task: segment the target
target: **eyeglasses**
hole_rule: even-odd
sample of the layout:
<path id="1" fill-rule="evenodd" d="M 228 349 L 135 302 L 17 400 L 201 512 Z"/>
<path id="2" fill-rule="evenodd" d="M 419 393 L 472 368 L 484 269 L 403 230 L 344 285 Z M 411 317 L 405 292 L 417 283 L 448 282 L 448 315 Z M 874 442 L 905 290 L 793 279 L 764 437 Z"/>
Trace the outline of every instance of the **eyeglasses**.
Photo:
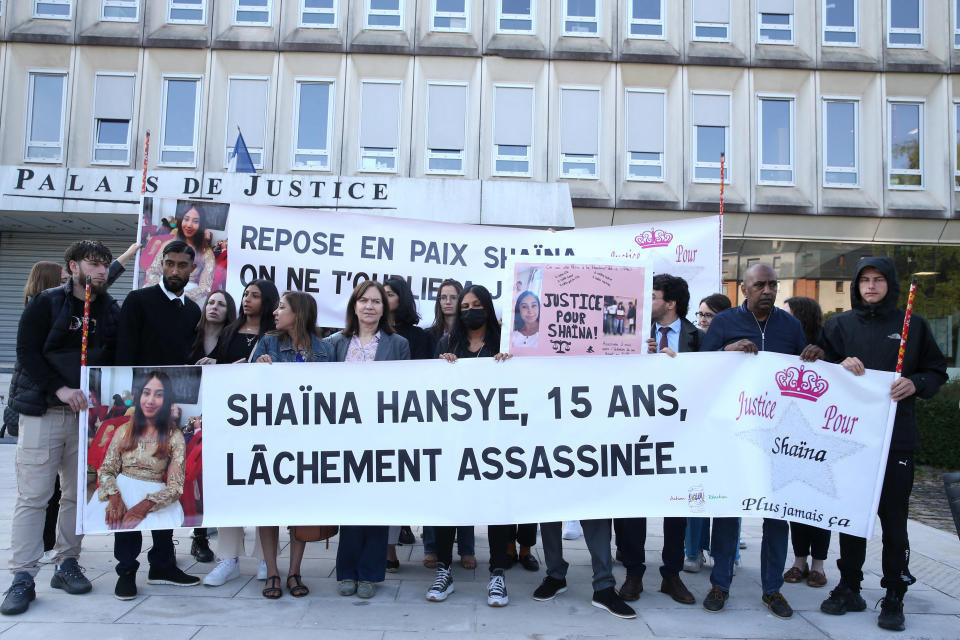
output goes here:
<path id="1" fill-rule="evenodd" d="M 710 319 L 714 317 L 716 315 L 713 313 L 708 312 L 706 313 L 698 311 L 694 314 L 697 318 L 706 319 Z"/>

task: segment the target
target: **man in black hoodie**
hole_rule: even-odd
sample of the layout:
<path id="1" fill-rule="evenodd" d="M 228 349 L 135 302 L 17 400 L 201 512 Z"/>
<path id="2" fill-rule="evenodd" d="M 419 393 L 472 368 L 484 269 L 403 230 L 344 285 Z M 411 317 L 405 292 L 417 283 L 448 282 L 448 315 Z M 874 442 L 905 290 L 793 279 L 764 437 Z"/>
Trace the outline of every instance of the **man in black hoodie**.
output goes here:
<path id="1" fill-rule="evenodd" d="M 881 586 L 886 589 L 878 621 L 881 629 L 904 630 L 903 599 L 908 586 L 916 580 L 909 572 L 909 544 L 907 534 L 908 504 L 914 477 L 914 452 L 920 443 L 915 411 L 915 397 L 931 398 L 946 380 L 946 361 L 935 341 L 928 323 L 923 317 L 913 313 L 906 346 L 902 374 L 892 385 L 891 398 L 898 403 L 884 480 L 878 509 L 883 535 Z M 852 310 L 830 318 L 824 326 L 822 341 L 826 360 L 840 364 L 855 375 L 862 375 L 867 368 L 895 372 L 905 312 L 897 308 L 900 287 L 892 260 L 883 256 L 860 259 L 853 277 L 851 292 Z M 821 605 L 821 611 L 840 616 L 848 611 L 863 611 L 866 605 L 860 593 L 867 541 L 863 538 L 840 533 L 840 557 L 837 562 L 841 575 L 839 584 Z"/>

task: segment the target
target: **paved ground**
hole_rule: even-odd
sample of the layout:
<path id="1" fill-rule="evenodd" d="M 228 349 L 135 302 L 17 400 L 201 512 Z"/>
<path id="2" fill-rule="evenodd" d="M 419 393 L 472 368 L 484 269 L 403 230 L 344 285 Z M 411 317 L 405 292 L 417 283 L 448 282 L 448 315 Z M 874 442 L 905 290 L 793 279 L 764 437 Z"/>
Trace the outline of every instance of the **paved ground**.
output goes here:
<path id="1" fill-rule="evenodd" d="M 591 606 L 589 557 L 582 539 L 566 543 L 565 554 L 571 566 L 568 576 L 569 590 L 550 603 L 535 602 L 529 596 L 544 575 L 515 567 L 506 574 L 511 605 L 497 610 L 485 606 L 486 571 L 455 570 L 456 591 L 446 603 L 429 603 L 423 599 L 433 573 L 421 566 L 422 547 L 401 547 L 401 572 L 389 576 L 372 601 L 337 596 L 333 573 L 336 544 L 310 543 L 303 566 L 304 580 L 313 591 L 305 598 L 267 601 L 259 594 L 263 584 L 253 579 L 257 562 L 251 558 L 241 561 L 243 577 L 220 588 L 149 586 L 143 571 L 139 579 L 140 597 L 123 603 L 112 596 L 115 577 L 110 536 L 87 536 L 81 561 L 94 585 L 93 593 L 73 597 L 49 588 L 50 567 L 44 568 L 38 576 L 38 598 L 23 616 L 0 619 L 0 640 L 23 638 L 209 640 L 233 640 L 284 637 L 315 630 L 326 640 L 381 640 L 439 638 L 576 638 L 621 636 L 635 638 L 730 638 L 853 639 L 886 637 L 875 625 L 875 610 L 834 618 L 819 613 L 818 606 L 838 578 L 831 559 L 828 563 L 829 587 L 817 590 L 803 585 L 785 585 L 784 593 L 798 613 L 789 622 L 772 617 L 760 603 L 759 569 L 760 521 L 745 519 L 743 531 L 748 545 L 725 612 L 710 615 L 699 606 L 681 606 L 657 591 L 660 538 L 651 535 L 648 543 L 650 568 L 635 620 L 621 620 Z M 960 635 L 960 541 L 957 536 L 911 521 L 912 571 L 920 580 L 906 599 L 907 632 L 889 637 L 956 640 Z M 8 556 L 10 516 L 16 492 L 13 472 L 14 446 L 0 443 L 0 551 Z M 864 596 L 871 607 L 882 595 L 878 578 L 880 549 L 879 532 L 869 546 Z M 181 530 L 179 540 L 179 565 L 190 573 L 204 574 L 214 565 L 197 565 L 189 555 L 189 531 Z M 682 576 L 699 600 L 710 589 L 706 571 Z M 480 567 L 486 563 L 485 536 L 477 535 Z M 623 581 L 623 568 L 617 566 L 617 579 Z M 659 531 L 659 523 L 653 522 L 650 531 Z M 836 539 L 830 557 L 836 558 Z"/>

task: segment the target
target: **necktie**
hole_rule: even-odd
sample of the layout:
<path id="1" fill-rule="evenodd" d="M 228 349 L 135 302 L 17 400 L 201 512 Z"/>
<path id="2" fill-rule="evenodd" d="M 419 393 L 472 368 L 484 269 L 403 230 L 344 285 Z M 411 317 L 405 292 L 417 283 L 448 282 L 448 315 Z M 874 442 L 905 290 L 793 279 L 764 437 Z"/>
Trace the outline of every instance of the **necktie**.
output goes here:
<path id="1" fill-rule="evenodd" d="M 174 298 L 172 302 L 173 302 L 174 305 L 178 310 L 183 308 L 183 301 L 179 298 Z"/>
<path id="2" fill-rule="evenodd" d="M 658 346 L 658 352 L 660 352 L 667 348 L 668 348 L 668 344 L 667 333 L 672 329 L 669 327 L 659 327 L 660 335 L 660 340 Z"/>

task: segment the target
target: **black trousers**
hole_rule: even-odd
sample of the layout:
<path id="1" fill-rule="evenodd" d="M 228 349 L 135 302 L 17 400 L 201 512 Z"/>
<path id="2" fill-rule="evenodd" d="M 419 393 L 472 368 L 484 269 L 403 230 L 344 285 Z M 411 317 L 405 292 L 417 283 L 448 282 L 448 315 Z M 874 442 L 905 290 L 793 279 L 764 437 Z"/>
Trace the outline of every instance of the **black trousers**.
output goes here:
<path id="1" fill-rule="evenodd" d="M 45 552 L 54 549 L 56 542 L 57 524 L 61 495 L 59 475 L 55 478 L 55 485 L 53 494 L 46 508 L 43 535 L 43 544 Z"/>
<path id="2" fill-rule="evenodd" d="M 831 537 L 831 531 L 804 523 L 790 522 L 791 540 L 795 556 L 800 557 L 812 556 L 816 560 L 826 560 Z"/>
<path id="3" fill-rule="evenodd" d="M 510 542 L 516 538 L 516 525 L 488 525 L 488 540 L 490 551 L 490 569 L 508 569 L 510 565 L 510 558 L 507 551 Z M 435 542 L 438 561 L 448 567 L 452 566 L 452 558 L 453 548 L 456 532 L 456 527 L 437 526 L 435 530 Z M 535 540 L 535 528 L 534 524 L 534 542 Z"/>
<path id="4" fill-rule="evenodd" d="M 628 576 L 642 578 L 646 570 L 645 559 L 645 545 L 647 529 L 647 518 L 622 518 L 614 520 L 617 531 L 617 544 Z M 663 519 L 663 532 L 664 542 L 662 552 L 662 564 L 660 571 L 662 578 L 677 577 L 682 569 L 685 552 L 684 548 L 686 525 L 686 517 L 668 517 Z"/>
<path id="5" fill-rule="evenodd" d="M 882 530 L 882 588 L 893 590 L 902 596 L 916 580 L 909 572 L 909 557 L 910 553 L 907 529 L 908 507 L 914 479 L 914 453 L 910 451 L 892 451 L 889 454 L 878 509 Z M 839 538 L 840 546 L 840 557 L 837 562 L 842 583 L 858 591 L 863 578 L 862 568 L 865 561 L 867 541 L 863 538 L 841 533 Z"/>
<path id="6" fill-rule="evenodd" d="M 515 540 L 518 545 L 528 547 L 532 547 L 536 545 L 537 537 L 537 523 L 531 523 L 527 524 L 505 525 L 512 527 L 512 533 L 511 540 Z"/>
<path id="7" fill-rule="evenodd" d="M 117 532 L 114 537 L 114 554 L 117 561 L 116 570 L 119 575 L 136 572 L 139 567 L 137 559 L 142 549 L 142 535 L 140 531 Z M 176 561 L 173 540 L 173 530 L 151 530 L 153 544 L 148 553 L 148 562 L 151 567 L 162 568 L 176 566 Z"/>

